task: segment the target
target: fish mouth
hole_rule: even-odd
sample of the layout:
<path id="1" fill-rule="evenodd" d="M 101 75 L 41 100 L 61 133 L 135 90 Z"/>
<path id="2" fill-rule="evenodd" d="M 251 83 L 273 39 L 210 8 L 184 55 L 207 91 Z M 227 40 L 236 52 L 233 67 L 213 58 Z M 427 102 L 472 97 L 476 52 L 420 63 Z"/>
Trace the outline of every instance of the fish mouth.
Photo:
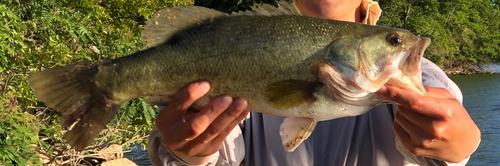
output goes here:
<path id="1" fill-rule="evenodd" d="M 421 61 L 423 57 L 425 51 L 431 43 L 431 39 L 427 37 L 420 37 L 416 45 L 407 51 L 401 53 L 405 54 L 406 58 L 402 58 L 398 65 L 399 72 L 394 73 L 386 83 L 386 84 L 398 87 L 405 89 L 410 89 L 422 95 L 427 95 L 427 92 L 422 83 L 421 72 Z"/>
<path id="2" fill-rule="evenodd" d="M 421 78 L 421 62 L 424 52 L 431 42 L 430 38 L 420 37 L 412 47 L 395 52 L 393 58 L 387 61 L 381 62 L 381 70 L 376 71 L 372 71 L 366 66 L 370 65 L 363 58 L 365 57 L 360 52 L 358 56 L 361 60 L 359 70 L 351 70 L 347 67 L 342 68 L 342 66 L 337 64 L 333 61 L 327 60 L 325 64 L 320 66 L 319 73 L 319 78 L 326 87 L 330 95 L 339 100 L 352 105 L 375 105 L 386 100 L 373 96 L 378 96 L 375 92 L 385 85 L 390 85 L 405 89 L 410 89 L 422 95 L 427 95 L 427 91 L 423 86 Z"/>
<path id="3" fill-rule="evenodd" d="M 418 41 L 416 45 L 410 52 L 410 54 L 402 64 L 403 65 L 398 68 L 400 68 L 404 75 L 411 76 L 418 74 L 420 70 L 421 59 L 423 58 L 424 53 L 426 49 L 430 44 L 431 43 L 431 39 L 427 37 L 421 37 Z"/>

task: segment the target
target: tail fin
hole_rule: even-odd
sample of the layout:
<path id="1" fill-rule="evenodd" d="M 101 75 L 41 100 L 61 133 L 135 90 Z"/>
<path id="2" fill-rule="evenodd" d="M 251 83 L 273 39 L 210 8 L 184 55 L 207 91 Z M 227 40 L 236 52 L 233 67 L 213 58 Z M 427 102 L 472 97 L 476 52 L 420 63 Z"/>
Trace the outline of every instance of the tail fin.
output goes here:
<path id="1" fill-rule="evenodd" d="M 109 121 L 118 111 L 121 102 L 113 101 L 111 93 L 97 86 L 100 80 L 96 80 L 96 76 L 102 66 L 103 61 L 87 61 L 65 66 L 57 67 L 32 74 L 28 78 L 28 82 L 38 99 L 42 101 L 48 106 L 62 113 L 63 117 L 61 123 L 62 127 L 67 127 L 77 122 L 74 127 L 70 130 L 66 136 L 66 140 L 79 151 L 83 150 L 87 146 L 91 143 Z"/>

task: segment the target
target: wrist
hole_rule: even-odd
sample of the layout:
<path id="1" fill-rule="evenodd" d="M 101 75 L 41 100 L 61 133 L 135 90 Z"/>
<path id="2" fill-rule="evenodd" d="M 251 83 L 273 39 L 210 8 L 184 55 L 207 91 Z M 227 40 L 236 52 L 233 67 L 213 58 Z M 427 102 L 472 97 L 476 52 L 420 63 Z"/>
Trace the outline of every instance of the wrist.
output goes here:
<path id="1" fill-rule="evenodd" d="M 171 151 L 175 156 L 187 163 L 191 165 L 201 165 L 207 163 L 214 154 L 207 156 L 201 157 L 193 156 L 189 156 L 182 152 L 178 151 Z M 215 153 L 218 154 L 218 152 Z"/>

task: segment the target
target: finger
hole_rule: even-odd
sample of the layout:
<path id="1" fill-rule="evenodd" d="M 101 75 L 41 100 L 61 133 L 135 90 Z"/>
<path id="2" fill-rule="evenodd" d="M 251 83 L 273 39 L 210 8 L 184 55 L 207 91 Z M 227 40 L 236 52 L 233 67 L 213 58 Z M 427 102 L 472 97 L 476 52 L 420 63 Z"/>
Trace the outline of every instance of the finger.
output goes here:
<path id="1" fill-rule="evenodd" d="M 417 126 L 409 121 L 399 113 L 399 109 L 398 111 L 395 115 L 395 122 L 410 136 L 411 140 L 412 140 L 416 142 L 420 140 L 422 139 L 419 137 L 423 136 L 423 131 Z"/>
<path id="2" fill-rule="evenodd" d="M 417 138 L 408 133 L 407 129 L 399 122 L 395 122 L 393 125 L 393 128 L 397 137 L 398 137 L 402 145 L 409 151 L 413 154 L 419 156 L 425 156 L 429 155 L 429 149 L 432 149 L 431 145 L 432 146 L 436 146 L 436 144 L 431 141 L 427 140 L 423 140 L 419 138 Z"/>
<path id="3" fill-rule="evenodd" d="M 203 82 L 199 82 L 191 84 L 181 90 L 173 96 L 171 102 L 162 110 L 158 116 L 158 117 L 167 116 L 173 117 L 176 118 L 183 114 L 195 101 L 204 95 L 209 91 L 210 87 L 209 83 L 205 81 L 201 81 Z"/>
<path id="4" fill-rule="evenodd" d="M 183 138 L 187 141 L 193 140 L 201 134 L 206 130 L 208 126 L 210 126 L 215 119 L 231 105 L 232 101 L 232 97 L 228 96 L 222 96 L 213 100 L 206 106 L 197 114 L 192 118 L 187 120 L 186 125 L 180 126 L 181 130 L 186 130 L 181 134 L 177 134 Z"/>
<path id="5" fill-rule="evenodd" d="M 171 126 L 171 130 L 167 132 L 170 133 L 168 136 L 162 134 L 164 141 L 167 145 L 169 150 L 179 150 L 178 148 L 186 149 L 186 144 L 198 136 L 206 130 L 206 129 L 216 117 L 231 104 L 232 98 L 228 96 L 222 96 L 213 100 L 198 113 L 196 114 L 188 113 L 192 116 L 185 116 L 188 114 L 183 114 L 181 117 L 182 120 L 177 119 L 178 123 Z"/>
<path id="6" fill-rule="evenodd" d="M 212 124 L 208 127 L 206 131 L 193 141 L 197 141 L 201 142 L 206 143 L 212 140 L 213 139 L 226 129 L 232 123 L 233 123 L 246 108 L 248 104 L 246 100 L 243 99 L 239 99 L 237 100 L 231 104 L 231 106 L 227 109 L 214 120 Z"/>
<path id="7" fill-rule="evenodd" d="M 435 118 L 430 117 L 410 110 L 404 107 L 398 107 L 397 114 L 399 114 L 403 116 L 404 118 L 405 119 L 414 124 L 425 131 L 432 132 L 433 128 L 432 125 Z"/>
<path id="8" fill-rule="evenodd" d="M 404 147 L 405 148 L 411 152 L 412 150 L 413 152 L 412 140 L 410 135 L 396 122 L 393 124 L 393 128 L 395 133 L 397 137 L 400 141 L 401 143 Z"/>
<path id="9" fill-rule="evenodd" d="M 447 89 L 443 88 L 438 88 L 427 86 L 425 86 L 425 88 L 427 91 L 429 96 L 433 97 L 451 99 L 455 99 L 455 98 Z"/>
<path id="10" fill-rule="evenodd" d="M 195 83 L 189 85 L 181 90 L 173 96 L 172 101 L 160 112 L 155 121 L 155 125 L 158 129 L 162 136 L 164 140 L 165 146 L 169 149 L 173 149 L 177 148 L 183 144 L 179 143 L 180 138 L 176 137 L 178 135 L 173 133 L 183 132 L 182 131 L 178 131 L 178 127 L 185 124 L 184 114 L 187 109 L 195 101 L 206 93 L 207 93 L 210 87 L 209 83 L 205 81 L 201 82 Z"/>
<path id="11" fill-rule="evenodd" d="M 411 91 L 407 91 L 407 90 L 396 87 L 395 86 L 385 85 L 384 88 L 379 89 L 378 93 L 382 94 L 383 95 L 388 99 L 397 103 L 404 106 L 409 105 L 410 105 L 408 99 L 411 99 L 416 98 L 416 93 Z"/>
<path id="12" fill-rule="evenodd" d="M 422 114 L 428 116 L 436 118 L 443 118 L 442 106 L 438 103 L 444 99 L 435 98 L 427 96 L 423 96 L 414 92 L 410 90 L 405 90 L 397 87 L 391 86 L 384 86 L 386 87 L 384 91 L 378 91 L 388 99 L 397 103 L 401 106 L 417 112 Z"/>
<path id="13" fill-rule="evenodd" d="M 214 153 L 220 149 L 224 140 L 241 121 L 248 115 L 248 111 L 243 111 L 230 123 L 213 139 L 210 141 L 198 141 L 199 138 L 196 138 L 196 140 L 191 141 L 181 148 L 184 151 L 188 151 L 195 155 L 200 157 L 210 155 Z"/>
<path id="14" fill-rule="evenodd" d="M 211 141 L 213 142 L 223 142 L 224 140 L 238 124 L 248 116 L 249 113 L 250 112 L 245 110 L 227 126 L 225 130 L 222 132 L 216 137 Z"/>
<path id="15" fill-rule="evenodd" d="M 393 129 L 394 129 L 396 135 L 404 146 L 408 148 L 412 141 L 411 136 L 403 129 L 399 123 L 395 122 L 393 125 Z"/>

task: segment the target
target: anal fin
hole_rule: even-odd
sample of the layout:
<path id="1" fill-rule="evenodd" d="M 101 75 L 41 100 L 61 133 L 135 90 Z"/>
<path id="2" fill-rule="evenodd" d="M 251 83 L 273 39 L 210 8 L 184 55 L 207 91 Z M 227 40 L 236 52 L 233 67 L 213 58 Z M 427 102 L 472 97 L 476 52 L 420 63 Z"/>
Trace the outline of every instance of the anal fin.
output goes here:
<path id="1" fill-rule="evenodd" d="M 280 127 L 280 134 L 282 141 L 283 146 L 285 150 L 289 152 L 293 152 L 300 144 L 310 136 L 314 129 L 317 123 L 317 120 L 311 118 L 299 117 L 286 117 Z"/>

